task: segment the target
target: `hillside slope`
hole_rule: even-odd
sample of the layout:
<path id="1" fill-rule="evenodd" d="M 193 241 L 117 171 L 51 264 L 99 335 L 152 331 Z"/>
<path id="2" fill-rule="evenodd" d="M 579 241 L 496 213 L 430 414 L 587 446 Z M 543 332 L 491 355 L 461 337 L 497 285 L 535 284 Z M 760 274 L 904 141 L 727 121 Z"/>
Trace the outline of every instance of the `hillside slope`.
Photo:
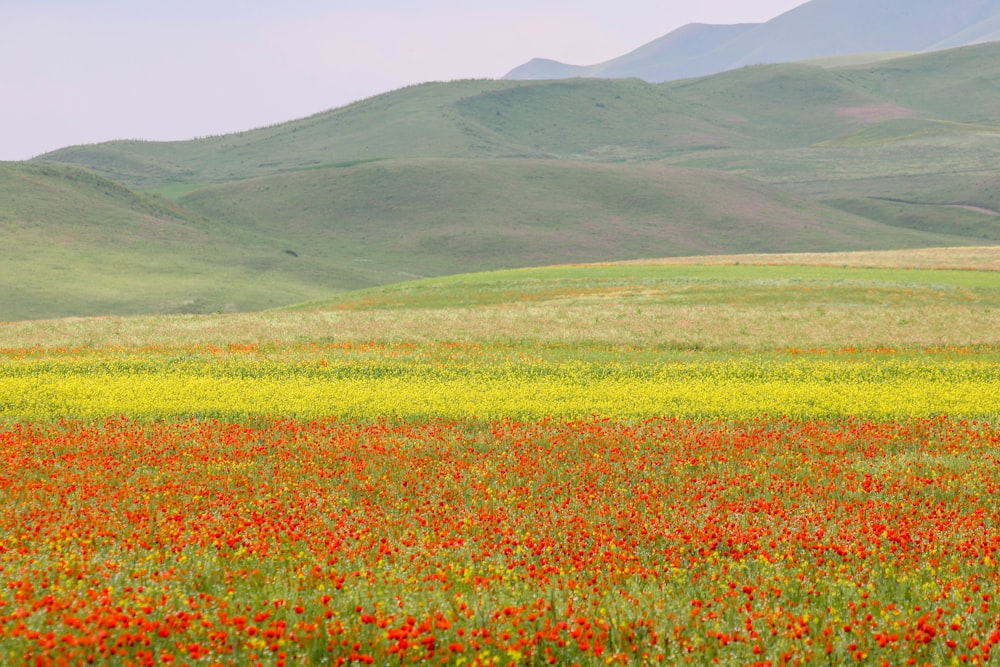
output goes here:
<path id="1" fill-rule="evenodd" d="M 286 258 L 280 248 L 236 247 L 205 223 L 149 196 L 138 194 L 94 174 L 73 168 L 0 163 L 0 243 L 5 249 L 0 269 L 0 321 L 105 314 L 208 312 L 246 310 L 288 303 L 308 295 L 329 295 L 329 290 L 312 286 L 282 272 L 279 265 Z"/>
<path id="2" fill-rule="evenodd" d="M 233 238 L 275 239 L 259 243 L 292 247 L 304 258 L 323 257 L 330 265 L 364 266 L 391 282 L 416 277 L 508 267 L 647 257 L 746 251 L 884 248 L 961 244 L 963 239 L 894 228 L 820 206 L 743 177 L 714 172 L 649 165 L 610 165 L 543 160 L 480 160 L 428 159 L 370 163 L 348 167 L 311 170 L 201 189 L 180 198 L 182 206 L 228 229 Z"/>
<path id="3" fill-rule="evenodd" d="M 789 195 L 749 178 L 704 170 L 658 166 L 545 160 L 451 159 L 387 160 L 300 171 L 196 189 L 172 203 L 132 191 L 89 172 L 64 166 L 0 165 L 0 189 L 6 194 L 0 211 L 0 240 L 9 251 L 0 271 L 0 320 L 14 320 L 102 314 L 227 312 L 265 309 L 326 296 L 341 291 L 432 276 L 510 267 L 712 253 L 836 250 L 963 245 L 963 237 L 892 227 Z"/>
<path id="4" fill-rule="evenodd" d="M 470 127 L 451 107 L 457 101 L 486 91 L 519 86 L 513 82 L 468 81 L 448 83 L 430 83 L 405 88 L 287 123 L 221 136 L 173 142 L 116 141 L 93 145 L 68 147 L 34 158 L 39 162 L 57 162 L 86 167 L 129 186 L 146 189 L 175 184 L 200 184 L 226 182 L 302 169 L 390 158 L 435 157 L 473 157 L 506 153 L 511 149 Z"/>

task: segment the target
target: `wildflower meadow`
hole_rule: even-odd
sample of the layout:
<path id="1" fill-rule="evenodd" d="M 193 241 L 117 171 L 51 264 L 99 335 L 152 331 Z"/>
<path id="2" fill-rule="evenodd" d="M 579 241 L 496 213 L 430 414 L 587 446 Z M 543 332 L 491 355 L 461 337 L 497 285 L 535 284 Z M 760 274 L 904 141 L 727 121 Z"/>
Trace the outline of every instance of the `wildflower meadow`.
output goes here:
<path id="1" fill-rule="evenodd" d="M 1000 354 L 996 345 L 718 349 L 533 341 L 342 341 L 316 339 L 268 343 L 29 346 L 0 349 L 0 663 L 15 665 L 210 666 L 367 665 L 983 665 L 1000 664 Z"/>

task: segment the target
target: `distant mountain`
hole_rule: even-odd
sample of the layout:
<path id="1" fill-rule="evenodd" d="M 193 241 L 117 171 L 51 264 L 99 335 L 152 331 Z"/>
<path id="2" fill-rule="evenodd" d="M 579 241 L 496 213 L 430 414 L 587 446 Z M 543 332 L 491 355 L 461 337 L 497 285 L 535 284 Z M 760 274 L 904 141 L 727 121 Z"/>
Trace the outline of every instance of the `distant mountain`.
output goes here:
<path id="1" fill-rule="evenodd" d="M 654 83 L 707 75 L 755 64 L 775 63 L 857 53 L 922 52 L 1000 40 L 1000 0 L 812 0 L 765 23 L 726 25 L 689 24 L 622 56 L 606 62 L 587 66 L 570 65 L 547 59 L 534 59 L 507 74 L 506 78 L 516 80 L 537 80 L 581 77 L 594 78 L 622 78 L 637 77 Z"/>

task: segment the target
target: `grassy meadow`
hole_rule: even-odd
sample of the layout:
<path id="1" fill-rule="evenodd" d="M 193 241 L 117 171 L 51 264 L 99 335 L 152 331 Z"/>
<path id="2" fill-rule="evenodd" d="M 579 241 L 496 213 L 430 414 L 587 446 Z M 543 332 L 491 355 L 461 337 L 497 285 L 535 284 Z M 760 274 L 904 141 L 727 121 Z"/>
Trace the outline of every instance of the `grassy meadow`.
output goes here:
<path id="1" fill-rule="evenodd" d="M 259 313 L 81 318 L 0 323 L 0 347 L 56 349 L 162 346 L 330 342 L 409 344 L 440 341 L 524 344 L 635 346 L 652 350 L 767 350 L 801 348 L 956 347 L 998 344 L 1000 287 L 996 280 L 1000 249 L 992 247 L 849 253 L 805 253 L 676 258 L 591 265 L 565 265 L 446 276 L 359 290 L 337 297 Z"/>

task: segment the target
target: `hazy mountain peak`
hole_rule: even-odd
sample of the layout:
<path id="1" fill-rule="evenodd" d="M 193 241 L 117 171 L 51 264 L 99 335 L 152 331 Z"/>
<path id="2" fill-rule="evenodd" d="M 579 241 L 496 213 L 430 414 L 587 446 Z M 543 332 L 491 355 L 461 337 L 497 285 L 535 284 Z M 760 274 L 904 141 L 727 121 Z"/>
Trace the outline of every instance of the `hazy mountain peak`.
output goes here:
<path id="1" fill-rule="evenodd" d="M 603 63 L 584 66 L 566 64 L 552 60 L 534 59 L 506 74 L 508 79 L 545 79 L 578 77 L 639 78 L 657 82 L 711 74 L 747 65 L 791 61 L 856 53 L 928 51 L 990 41 L 1000 38 L 1000 0 L 812 0 L 765 23 L 720 25 L 694 23 L 683 26 L 622 56 Z"/>

